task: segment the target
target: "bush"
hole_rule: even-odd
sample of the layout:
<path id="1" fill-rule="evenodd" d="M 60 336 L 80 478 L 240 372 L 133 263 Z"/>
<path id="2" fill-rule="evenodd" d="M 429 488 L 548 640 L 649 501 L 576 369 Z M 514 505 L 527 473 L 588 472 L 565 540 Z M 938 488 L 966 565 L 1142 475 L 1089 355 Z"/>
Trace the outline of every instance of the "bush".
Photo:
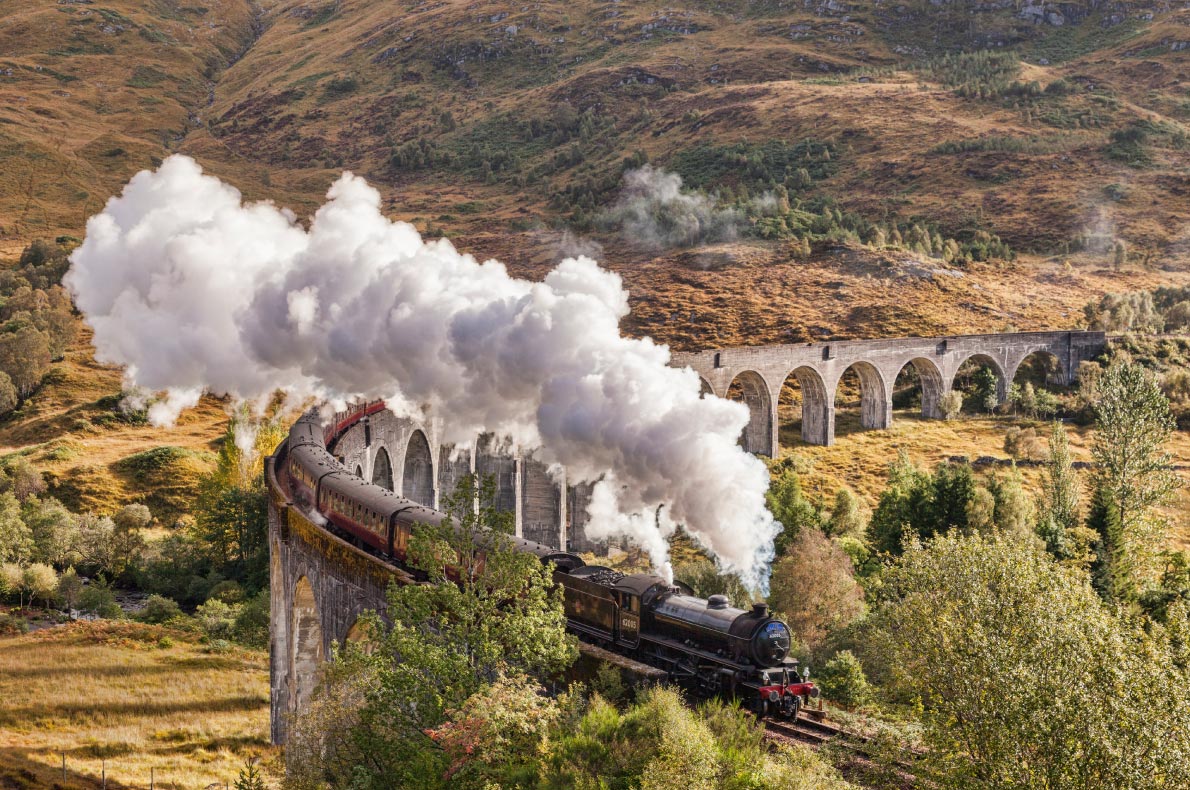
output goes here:
<path id="1" fill-rule="evenodd" d="M 121 619 L 124 615 L 123 611 L 115 601 L 114 594 L 110 586 L 103 579 L 96 580 L 85 586 L 78 596 L 78 604 L 81 611 L 106 619 Z"/>
<path id="2" fill-rule="evenodd" d="M 23 618 L 12 614 L 0 614 L 0 636 L 18 635 L 27 633 L 29 629 L 27 621 Z"/>
<path id="3" fill-rule="evenodd" d="M 144 609 L 140 612 L 139 619 L 145 623 L 162 624 L 180 616 L 182 612 L 178 604 L 171 599 L 160 595 L 152 595 L 147 599 Z"/>
<path id="4" fill-rule="evenodd" d="M 244 591 L 240 584 L 232 580 L 224 580 L 214 585 L 209 592 L 209 598 L 218 600 L 230 605 L 238 604 L 244 601 L 245 596 Z"/>
<path id="5" fill-rule="evenodd" d="M 963 397 L 962 392 L 953 389 L 942 395 L 939 401 L 939 407 L 943 417 L 947 420 L 953 420 L 960 414 L 963 403 Z"/>
<path id="6" fill-rule="evenodd" d="M 262 591 L 242 605 L 236 615 L 233 630 L 235 639 L 242 644 L 251 647 L 262 649 L 267 648 L 269 637 L 270 613 L 270 595 L 267 589 Z"/>
<path id="7" fill-rule="evenodd" d="M 239 607 L 230 605 L 218 599 L 212 598 L 197 608 L 195 614 L 203 630 L 209 638 L 216 640 L 226 640 L 232 636 L 235 628 L 236 618 L 239 612 Z"/>
<path id="8" fill-rule="evenodd" d="M 865 676 L 860 662 L 850 650 L 843 650 L 828 661 L 818 673 L 817 682 L 824 696 L 829 700 L 845 707 L 852 708 L 866 704 L 871 698 L 871 688 Z"/>
<path id="9" fill-rule="evenodd" d="M 1004 450 L 1013 458 L 1019 460 L 1044 460 L 1048 454 L 1048 448 L 1045 440 L 1039 437 L 1035 428 L 1023 428 L 1015 427 L 1008 430 L 1005 437 Z"/>

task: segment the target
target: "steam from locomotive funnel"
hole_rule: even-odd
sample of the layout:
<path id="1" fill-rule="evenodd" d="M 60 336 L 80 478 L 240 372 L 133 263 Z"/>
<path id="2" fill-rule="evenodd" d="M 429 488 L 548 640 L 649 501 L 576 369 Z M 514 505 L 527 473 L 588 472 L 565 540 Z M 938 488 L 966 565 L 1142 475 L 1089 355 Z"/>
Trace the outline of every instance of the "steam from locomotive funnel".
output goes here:
<path id="1" fill-rule="evenodd" d="M 88 223 L 85 243 L 74 253 L 66 282 L 91 328 L 100 361 L 124 365 L 131 384 L 166 394 L 150 414 L 155 423 L 169 424 L 204 391 L 258 401 L 277 391 L 339 403 L 360 398 L 383 398 L 397 413 L 414 414 L 424 406 L 444 417 L 445 442 L 468 444 L 484 430 L 507 436 L 543 462 L 565 466 L 570 480 L 600 480 L 591 506 L 593 537 L 625 535 L 649 551 L 659 568 L 666 560 L 666 535 L 679 523 L 718 557 L 723 567 L 763 585 L 776 528 L 765 506 L 767 469 L 735 443 L 749 416 L 744 405 L 701 395 L 696 373 L 669 367 L 668 347 L 620 335 L 619 322 L 628 312 L 627 295 L 618 276 L 585 257 L 567 258 L 540 283 L 514 279 L 499 261 L 479 262 L 444 241 L 424 241 L 413 226 L 383 217 L 378 192 L 348 172 L 334 184 L 306 231 L 291 212 L 268 203 L 243 204 L 239 191 L 208 175 L 187 156 L 171 156 L 156 172 L 142 171 Z"/>

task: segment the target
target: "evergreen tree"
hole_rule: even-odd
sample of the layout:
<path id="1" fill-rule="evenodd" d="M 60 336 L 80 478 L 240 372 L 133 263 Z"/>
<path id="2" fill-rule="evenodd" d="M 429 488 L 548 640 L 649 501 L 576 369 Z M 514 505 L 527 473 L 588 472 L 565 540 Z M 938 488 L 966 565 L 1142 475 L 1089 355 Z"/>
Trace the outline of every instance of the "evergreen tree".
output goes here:
<path id="1" fill-rule="evenodd" d="M 775 466 L 773 478 L 766 496 L 767 505 L 776 520 L 782 527 L 782 531 L 776 538 L 775 545 L 777 556 L 783 555 L 787 547 L 804 528 L 820 528 L 822 524 L 822 514 L 803 495 L 798 474 L 792 460 L 786 460 Z"/>
<path id="2" fill-rule="evenodd" d="M 1092 583 L 1104 598 L 1110 600 L 1129 600 L 1135 592 L 1134 580 L 1125 543 L 1123 526 L 1118 505 L 1104 488 L 1095 488 L 1087 520 L 1087 526 L 1098 536 L 1091 568 Z"/>
<path id="3" fill-rule="evenodd" d="M 888 484 L 882 494 L 868 526 L 868 537 L 874 551 L 900 555 L 904 545 L 905 532 L 913 532 L 921 517 L 929 508 L 931 491 L 931 476 L 914 465 L 902 450 L 889 468 Z"/>
<path id="4" fill-rule="evenodd" d="M 234 785 L 235 790 L 267 790 L 261 773 L 257 766 L 258 758 L 251 758 L 246 761 L 245 767 L 241 770 L 237 779 Z"/>
<path id="5" fill-rule="evenodd" d="M 1091 526 L 1098 532 L 1102 543 L 1099 561 L 1108 565 L 1102 575 L 1111 582 L 1103 589 L 1115 599 L 1128 599 L 1134 593 L 1147 564 L 1147 554 L 1163 525 L 1154 509 L 1166 502 L 1180 482 L 1172 470 L 1170 455 L 1163 449 L 1175 425 L 1168 402 L 1154 376 L 1135 363 L 1118 361 L 1106 370 L 1099 381 L 1099 398 L 1096 408 L 1096 431 L 1092 451 L 1095 460 L 1096 520 Z"/>
<path id="6" fill-rule="evenodd" d="M 1080 497 L 1080 484 L 1072 466 L 1069 443 L 1066 431 L 1059 422 L 1053 422 L 1049 442 L 1049 461 L 1042 485 L 1041 510 L 1039 524 L 1039 531 L 1050 553 L 1061 559 L 1071 559 L 1068 533 L 1080 525 L 1079 501 Z"/>
<path id="7" fill-rule="evenodd" d="M 938 466 L 933 476 L 928 520 L 921 524 L 919 534 L 923 539 L 954 528 L 965 531 L 968 526 L 968 504 L 974 496 L 976 485 L 970 466 L 964 463 L 946 463 Z"/>

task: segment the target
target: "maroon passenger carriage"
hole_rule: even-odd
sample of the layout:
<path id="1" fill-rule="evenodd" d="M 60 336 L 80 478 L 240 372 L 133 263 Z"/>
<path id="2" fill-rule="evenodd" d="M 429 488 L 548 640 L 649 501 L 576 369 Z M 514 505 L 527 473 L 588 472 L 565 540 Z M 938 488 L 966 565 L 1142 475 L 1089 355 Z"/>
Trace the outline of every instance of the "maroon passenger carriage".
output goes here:
<path id="1" fill-rule="evenodd" d="M 787 625 L 770 615 L 765 604 L 755 604 L 750 611 L 731 607 L 725 595 L 697 598 L 685 584 L 672 584 L 653 574 L 623 574 L 607 567 L 588 565 L 577 555 L 519 538 L 510 538 L 517 550 L 530 552 L 553 565 L 553 579 L 563 587 L 568 629 L 583 640 L 666 671 L 670 680 L 701 696 L 720 696 L 738 699 L 758 714 L 794 718 L 800 706 L 819 695 L 818 688 L 797 673 L 797 661 L 790 657 L 791 639 Z M 382 409 L 382 405 L 374 404 L 341 417 L 326 429 L 316 411 L 305 414 L 295 424 L 284 447 L 283 463 L 295 504 L 356 544 L 404 566 L 410 534 L 421 524 L 439 524 L 446 516 L 349 473 L 326 448 L 362 416 Z"/>

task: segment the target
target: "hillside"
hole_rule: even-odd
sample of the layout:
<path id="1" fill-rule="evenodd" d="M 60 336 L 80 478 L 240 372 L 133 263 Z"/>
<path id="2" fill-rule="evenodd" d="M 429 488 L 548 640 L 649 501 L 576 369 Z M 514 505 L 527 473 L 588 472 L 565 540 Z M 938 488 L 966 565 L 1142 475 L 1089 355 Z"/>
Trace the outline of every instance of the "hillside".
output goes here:
<path id="1" fill-rule="evenodd" d="M 813 183 L 792 189 L 799 199 L 828 198 L 870 220 L 920 220 L 957 239 L 985 229 L 1023 252 L 1058 253 L 1091 237 L 1126 239 L 1136 258 L 1153 266 L 1184 268 L 1190 215 L 1185 148 L 1190 102 L 1183 88 L 1190 53 L 1190 12 L 1159 4 L 1049 5 L 837 2 L 660 3 L 350 2 L 207 2 L 186 6 L 117 1 L 46 6 L 22 2 L 0 22 L 0 142 L 8 162 L 0 188 L 0 224 L 7 247 L 34 236 L 80 235 L 82 220 L 131 174 L 173 151 L 186 151 L 247 192 L 309 211 L 341 168 L 363 173 L 384 191 L 393 214 L 453 234 L 510 233 L 510 247 L 534 246 L 526 229 L 578 224 L 614 198 L 624 158 L 642 156 L 705 189 L 761 192 L 783 181 L 790 165 L 805 164 Z M 769 146 L 762 168 L 732 166 Z M 987 48 L 994 57 L 959 60 L 945 54 Z M 650 251 L 634 249 L 612 265 L 650 259 Z"/>

